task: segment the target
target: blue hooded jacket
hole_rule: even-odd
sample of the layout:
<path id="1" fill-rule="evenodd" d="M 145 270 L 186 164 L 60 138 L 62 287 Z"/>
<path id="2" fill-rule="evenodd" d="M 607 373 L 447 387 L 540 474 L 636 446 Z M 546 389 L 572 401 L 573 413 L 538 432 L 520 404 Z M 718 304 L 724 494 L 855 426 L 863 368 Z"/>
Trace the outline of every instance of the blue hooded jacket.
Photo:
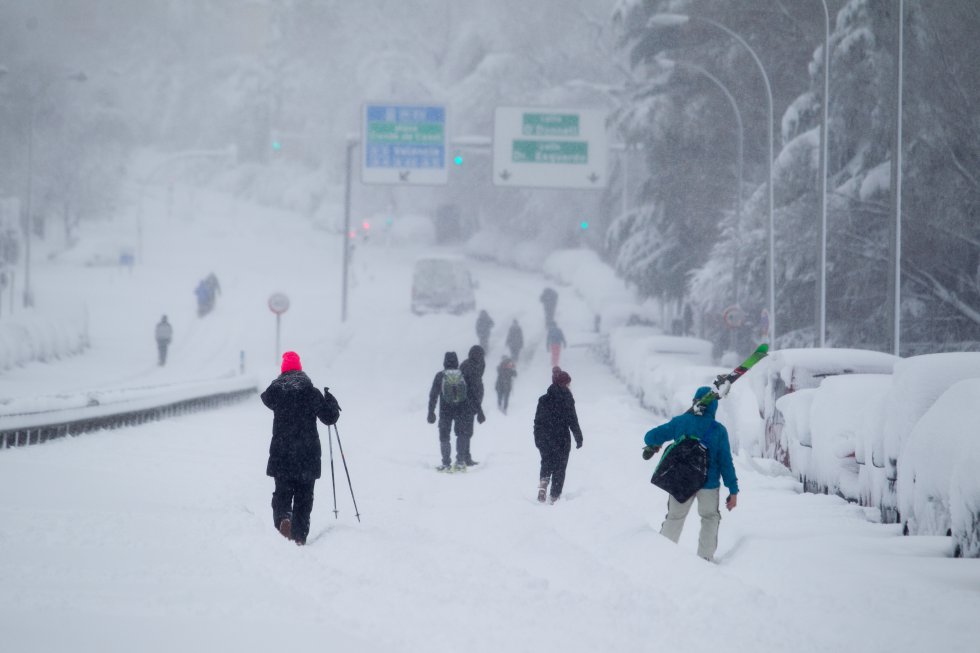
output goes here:
<path id="1" fill-rule="evenodd" d="M 708 451 L 707 479 L 702 489 L 714 489 L 720 487 L 721 479 L 732 495 L 739 493 L 727 430 L 722 424 L 715 420 L 718 401 L 710 403 L 702 416 L 687 413 L 676 416 L 669 421 L 647 432 L 644 438 L 646 446 L 658 447 L 671 440 L 676 440 L 685 435 L 695 436 L 705 445 Z M 710 387 L 702 386 L 695 392 L 694 399 L 699 399 L 710 391 Z"/>

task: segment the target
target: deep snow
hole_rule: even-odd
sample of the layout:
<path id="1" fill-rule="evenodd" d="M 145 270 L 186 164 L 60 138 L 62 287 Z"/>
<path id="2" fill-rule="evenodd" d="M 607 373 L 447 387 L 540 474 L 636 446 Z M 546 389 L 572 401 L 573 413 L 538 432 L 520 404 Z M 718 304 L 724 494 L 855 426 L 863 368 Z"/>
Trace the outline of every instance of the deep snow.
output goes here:
<path id="1" fill-rule="evenodd" d="M 253 207 L 199 191 L 183 213 L 168 219 L 152 193 L 143 226 L 145 261 L 129 276 L 112 269 L 55 264 L 37 271 L 39 304 L 87 296 L 92 348 L 81 357 L 9 370 L 0 377 L 0 393 L 25 397 L 88 389 L 205 380 L 237 369 L 240 350 L 262 387 L 276 375 L 275 320 L 264 304 L 271 291 L 288 292 L 293 304 L 283 320 L 283 349 L 296 349 L 315 384 L 330 386 L 344 409 L 339 428 L 363 522 L 357 523 L 336 451 L 338 520 L 333 517 L 328 460 L 317 490 L 309 545 L 301 549 L 283 540 L 271 525 L 271 479 L 263 476 L 272 416 L 257 399 L 222 410 L 0 453 L 0 629 L 4 651 L 264 651 L 281 649 L 383 651 L 870 651 L 973 650 L 980 639 L 980 568 L 975 560 L 951 559 L 948 537 L 901 538 L 900 527 L 871 523 L 868 511 L 831 496 L 801 494 L 800 484 L 770 461 L 741 456 L 735 461 L 742 489 L 737 510 L 723 514 L 717 565 L 696 558 L 697 519 L 691 514 L 679 546 L 658 536 L 667 496 L 647 482 L 653 466 L 640 458 L 643 432 L 658 422 L 589 350 L 595 316 L 581 299 L 562 291 L 556 314 L 570 344 L 561 363 L 570 372 L 586 445 L 571 456 L 564 497 L 553 507 L 534 501 L 538 461 L 530 430 L 535 401 L 549 380 L 539 296 L 544 278 L 474 262 L 478 304 L 496 320 L 485 378 L 487 423 L 477 427 L 472 453 L 482 464 L 467 474 L 439 475 L 436 428 L 425 423 L 426 393 L 447 349 L 463 355 L 475 339 L 475 315 L 413 317 L 409 311 L 410 263 L 431 248 L 358 243 L 348 324 L 339 323 L 340 242 L 296 215 Z M 492 384 L 507 327 L 516 316 L 527 340 L 508 416 L 497 412 Z M 217 272 L 223 291 L 214 313 L 201 320 L 194 316 L 193 287 L 209 271 Z M 156 369 L 153 324 L 166 312 L 176 328 L 171 364 Z"/>

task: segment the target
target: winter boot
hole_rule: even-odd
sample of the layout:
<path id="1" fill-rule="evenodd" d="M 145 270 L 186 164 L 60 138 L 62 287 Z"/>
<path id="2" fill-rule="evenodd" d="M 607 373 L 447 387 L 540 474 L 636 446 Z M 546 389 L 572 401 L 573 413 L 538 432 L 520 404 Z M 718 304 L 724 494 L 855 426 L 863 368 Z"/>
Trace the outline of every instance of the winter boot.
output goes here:
<path id="1" fill-rule="evenodd" d="M 291 518 L 288 516 L 280 521 L 278 529 L 281 535 L 288 539 L 292 539 L 291 534 L 292 526 L 291 522 Z"/>
<path id="2" fill-rule="evenodd" d="M 551 495 L 549 501 L 549 505 L 553 505 L 559 500 L 559 496 Z"/>
<path id="3" fill-rule="evenodd" d="M 547 492 L 547 488 L 549 480 L 548 478 L 540 479 L 537 499 L 539 503 L 544 503 L 546 499 Z"/>
<path id="4" fill-rule="evenodd" d="M 437 471 L 444 472 L 450 472 L 453 470 L 453 466 L 447 462 L 444 462 L 444 463 L 436 468 Z"/>
<path id="5" fill-rule="evenodd" d="M 479 463 L 478 461 L 474 461 L 472 458 L 468 458 L 465 462 L 465 466 L 469 467 L 472 466 L 478 465 Z"/>

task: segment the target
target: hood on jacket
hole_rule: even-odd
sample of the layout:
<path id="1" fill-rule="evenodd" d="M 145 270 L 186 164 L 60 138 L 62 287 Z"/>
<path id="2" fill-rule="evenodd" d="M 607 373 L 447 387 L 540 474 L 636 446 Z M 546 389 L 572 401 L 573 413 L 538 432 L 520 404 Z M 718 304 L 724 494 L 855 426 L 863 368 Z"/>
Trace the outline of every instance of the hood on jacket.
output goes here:
<path id="1" fill-rule="evenodd" d="M 718 402 L 717 400 L 710 403 L 706 408 L 702 416 L 714 419 L 717 411 Z M 707 386 L 702 386 L 697 389 L 693 398 L 696 401 L 710 392 L 711 392 L 711 388 Z"/>
<path id="2" fill-rule="evenodd" d="M 485 363 L 485 352 L 481 345 L 475 345 L 470 348 L 468 354 L 468 358 L 473 361 L 481 364 Z"/>
<path id="3" fill-rule="evenodd" d="M 444 369 L 458 369 L 459 365 L 458 357 L 456 353 L 451 351 L 445 353 L 443 365 Z"/>

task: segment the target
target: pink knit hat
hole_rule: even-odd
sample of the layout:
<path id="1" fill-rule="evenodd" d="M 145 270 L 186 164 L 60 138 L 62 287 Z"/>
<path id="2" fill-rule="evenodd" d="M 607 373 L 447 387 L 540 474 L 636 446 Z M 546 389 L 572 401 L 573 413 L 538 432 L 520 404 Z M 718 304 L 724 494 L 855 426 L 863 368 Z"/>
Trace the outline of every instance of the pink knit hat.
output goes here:
<path id="1" fill-rule="evenodd" d="M 282 359 L 281 372 L 284 373 L 291 371 L 301 371 L 302 369 L 299 355 L 292 351 L 288 351 L 283 354 Z"/>

